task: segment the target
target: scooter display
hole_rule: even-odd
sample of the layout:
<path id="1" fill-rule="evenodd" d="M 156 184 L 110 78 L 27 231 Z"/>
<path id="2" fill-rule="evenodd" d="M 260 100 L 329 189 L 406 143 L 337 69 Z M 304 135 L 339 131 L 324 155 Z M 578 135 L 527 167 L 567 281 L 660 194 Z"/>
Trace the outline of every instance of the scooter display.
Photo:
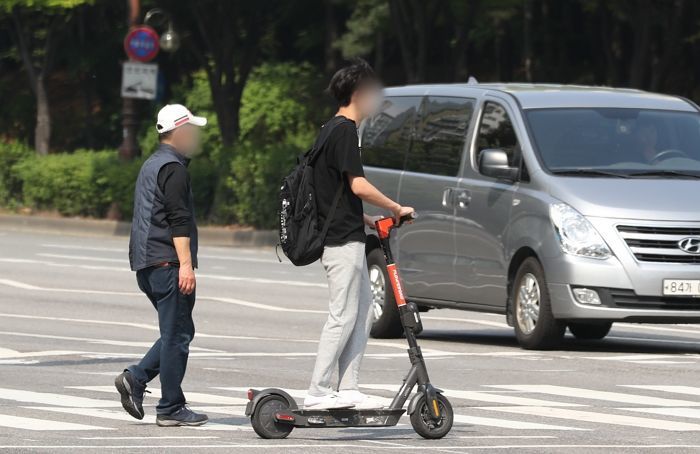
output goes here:
<path id="1" fill-rule="evenodd" d="M 377 221 L 375 226 L 386 261 L 386 268 L 400 316 L 408 346 L 408 354 L 411 366 L 399 390 L 388 407 L 369 409 L 342 408 L 334 409 L 306 409 L 297 405 L 294 399 L 284 390 L 276 388 L 269 388 L 261 390 L 248 389 L 248 401 L 245 413 L 251 420 L 252 427 L 262 439 L 279 439 L 287 437 L 294 428 L 386 427 L 396 425 L 403 414 L 407 411 L 412 426 L 417 433 L 426 439 L 438 439 L 448 434 L 453 424 L 453 409 L 447 398 L 430 383 L 426 365 L 416 337 L 423 329 L 417 305 L 406 301 L 400 276 L 390 249 L 390 237 L 392 230 L 415 218 L 414 213 L 400 219 L 398 225 L 393 218 L 383 218 Z M 404 405 L 417 385 L 417 392 L 411 399 L 406 410 Z"/>

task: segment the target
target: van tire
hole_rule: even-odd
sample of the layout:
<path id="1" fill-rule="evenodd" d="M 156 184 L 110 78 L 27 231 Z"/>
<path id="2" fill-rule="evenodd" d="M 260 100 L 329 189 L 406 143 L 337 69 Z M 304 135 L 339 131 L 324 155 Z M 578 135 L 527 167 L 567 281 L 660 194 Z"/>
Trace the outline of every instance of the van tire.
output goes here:
<path id="1" fill-rule="evenodd" d="M 572 322 L 568 324 L 570 332 L 578 339 L 585 340 L 600 340 L 607 336 L 612 326 L 612 322 L 594 323 L 584 323 Z"/>
<path id="2" fill-rule="evenodd" d="M 512 287 L 511 293 L 514 327 L 517 340 L 522 348 L 527 349 L 541 350 L 554 348 L 561 344 L 566 328 L 566 323 L 554 318 L 551 308 L 551 302 L 542 266 L 536 258 L 530 257 L 525 259 L 518 269 Z M 532 291 L 525 291 L 523 299 L 518 297 L 522 286 Z M 518 315 L 522 305 L 523 316 Z M 533 310 L 537 312 L 536 316 L 527 314 L 534 314 Z M 535 308 L 534 301 L 538 303 Z"/>
<path id="3" fill-rule="evenodd" d="M 367 259 L 368 270 L 370 274 L 370 284 L 373 290 L 373 298 L 372 305 L 370 309 L 370 316 L 376 316 L 375 299 L 375 293 L 377 289 L 378 283 L 371 280 L 374 272 L 375 278 L 379 277 L 376 273 L 380 273 L 383 280 L 383 302 L 381 306 L 381 316 L 373 322 L 370 335 L 375 338 L 397 338 L 403 336 L 403 328 L 400 319 L 399 314 L 386 268 L 386 262 L 383 253 L 378 247 L 368 252 Z"/>

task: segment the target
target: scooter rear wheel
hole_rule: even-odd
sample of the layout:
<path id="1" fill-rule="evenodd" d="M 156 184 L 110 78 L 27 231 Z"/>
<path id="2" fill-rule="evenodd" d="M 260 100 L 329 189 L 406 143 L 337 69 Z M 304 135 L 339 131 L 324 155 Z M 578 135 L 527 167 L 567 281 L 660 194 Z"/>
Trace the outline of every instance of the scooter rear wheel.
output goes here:
<path id="1" fill-rule="evenodd" d="M 292 425 L 278 422 L 275 419 L 275 413 L 289 409 L 289 404 L 284 397 L 277 395 L 270 395 L 262 399 L 257 405 L 251 419 L 251 423 L 254 430 L 261 438 L 268 439 L 282 439 L 287 437 L 292 431 L 294 427 Z"/>
<path id="2" fill-rule="evenodd" d="M 440 394 L 437 395 L 439 411 L 441 416 L 438 421 L 433 420 L 425 396 L 420 399 L 416 408 L 410 417 L 411 424 L 416 432 L 424 438 L 429 439 L 438 439 L 443 437 L 448 434 L 452 427 L 454 416 L 452 407 L 447 398 Z"/>

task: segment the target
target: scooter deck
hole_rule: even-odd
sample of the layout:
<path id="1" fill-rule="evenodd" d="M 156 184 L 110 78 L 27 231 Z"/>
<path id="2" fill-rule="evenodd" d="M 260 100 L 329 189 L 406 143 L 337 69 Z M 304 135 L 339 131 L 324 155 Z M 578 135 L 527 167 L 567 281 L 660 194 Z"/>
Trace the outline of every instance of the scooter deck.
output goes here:
<path id="1" fill-rule="evenodd" d="M 361 426 L 376 427 L 395 426 L 405 411 L 404 409 L 391 409 L 387 408 L 375 409 L 359 409 L 349 408 L 344 409 L 313 410 L 311 409 L 291 409 L 278 412 L 275 416 L 276 422 L 291 424 L 297 427 L 356 427 Z"/>

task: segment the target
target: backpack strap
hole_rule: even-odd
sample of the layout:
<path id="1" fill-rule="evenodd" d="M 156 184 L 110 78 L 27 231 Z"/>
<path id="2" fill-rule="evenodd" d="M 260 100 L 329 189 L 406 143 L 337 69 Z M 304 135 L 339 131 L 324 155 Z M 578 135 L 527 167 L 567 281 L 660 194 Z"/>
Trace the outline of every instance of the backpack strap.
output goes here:
<path id="1" fill-rule="evenodd" d="M 318 139 L 317 144 L 315 144 L 312 154 L 309 158 L 309 164 L 313 165 L 319 154 L 319 151 L 325 143 L 334 128 L 344 122 L 349 121 L 344 117 L 340 116 L 336 116 L 324 125 L 322 132 Z M 321 238 L 325 241 L 328 230 L 333 219 L 340 199 L 344 191 L 344 176 L 341 174 L 341 180 L 333 201 L 325 220 L 321 233 Z"/>
<path id="2" fill-rule="evenodd" d="M 340 116 L 336 116 L 330 120 L 322 127 L 321 132 L 318 137 L 316 142 L 313 147 L 308 158 L 308 163 L 313 166 L 320 153 L 319 152 L 322 147 L 323 147 L 330 136 L 333 129 L 337 126 L 344 122 L 349 121 L 344 117 Z"/>
<path id="3" fill-rule="evenodd" d="M 340 199 L 342 195 L 344 187 L 344 182 L 341 178 L 341 181 L 334 197 L 334 199 L 324 222 L 323 228 L 321 232 L 321 237 L 324 242 L 327 235 L 328 230 L 333 219 Z"/>

